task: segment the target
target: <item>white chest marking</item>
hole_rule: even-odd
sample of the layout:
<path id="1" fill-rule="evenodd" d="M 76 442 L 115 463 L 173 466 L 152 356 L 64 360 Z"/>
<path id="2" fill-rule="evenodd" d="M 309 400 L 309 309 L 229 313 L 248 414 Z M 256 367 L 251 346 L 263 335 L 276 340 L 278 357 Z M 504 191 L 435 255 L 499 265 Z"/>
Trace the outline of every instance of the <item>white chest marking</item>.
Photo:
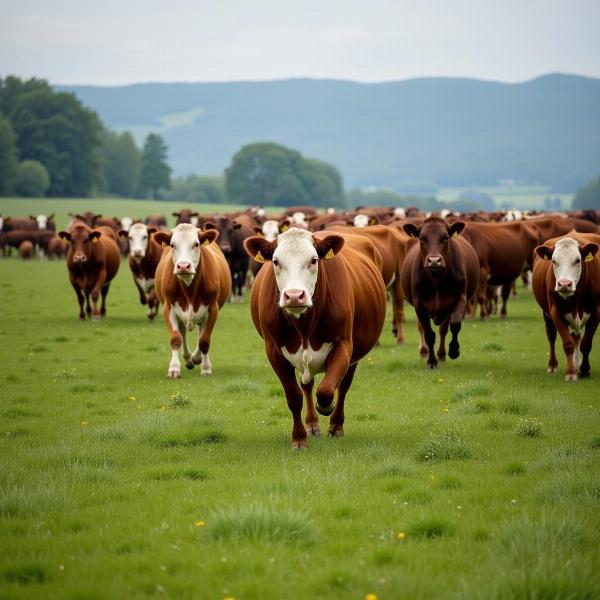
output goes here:
<path id="1" fill-rule="evenodd" d="M 200 305 L 197 311 L 194 311 L 192 305 L 190 305 L 185 309 L 181 308 L 177 302 L 171 307 L 171 320 L 176 328 L 178 322 L 182 323 L 188 331 L 192 331 L 196 325 L 202 327 L 208 316 L 208 305 Z"/>
<path id="2" fill-rule="evenodd" d="M 139 285 L 144 291 L 147 295 L 154 287 L 155 285 L 155 281 L 154 278 L 150 278 L 146 279 L 147 278 L 139 277 L 141 278 L 136 278 L 136 280 Z"/>
<path id="3" fill-rule="evenodd" d="M 567 322 L 571 327 L 575 335 L 580 335 L 583 329 L 585 329 L 585 325 L 591 314 L 583 313 L 582 317 L 580 318 L 578 313 L 575 317 L 570 313 L 564 316 Z"/>
<path id="4" fill-rule="evenodd" d="M 301 380 L 303 384 L 307 384 L 313 379 L 315 374 L 325 372 L 325 366 L 326 360 L 333 346 L 333 343 L 324 343 L 319 350 L 314 350 L 309 344 L 307 348 L 300 347 L 296 352 L 292 354 L 285 347 L 281 347 L 281 351 L 286 360 L 292 364 L 301 374 Z"/>

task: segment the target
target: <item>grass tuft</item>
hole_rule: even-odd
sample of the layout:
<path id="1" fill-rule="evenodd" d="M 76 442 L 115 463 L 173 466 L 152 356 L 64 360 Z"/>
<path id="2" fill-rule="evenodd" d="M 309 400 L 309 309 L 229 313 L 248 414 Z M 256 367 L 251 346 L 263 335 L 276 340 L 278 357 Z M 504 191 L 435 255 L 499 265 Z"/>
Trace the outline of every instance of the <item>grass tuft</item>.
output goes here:
<path id="1" fill-rule="evenodd" d="M 412 522 L 407 529 L 407 537 L 412 537 L 426 539 L 432 539 L 444 536 L 448 536 L 453 534 L 455 529 L 453 524 L 449 521 L 440 517 L 425 517 Z"/>
<path id="2" fill-rule="evenodd" d="M 527 419 L 520 419 L 512 431 L 517 435 L 523 437 L 532 437 L 530 438 L 540 437 L 543 433 L 543 426 L 537 419 L 533 418 Z"/>
<path id="3" fill-rule="evenodd" d="M 392 477 L 407 477 L 411 475 L 414 469 L 413 461 L 407 460 L 395 463 L 389 463 L 382 465 L 375 470 L 374 476 L 379 478 Z"/>
<path id="4" fill-rule="evenodd" d="M 452 396 L 452 401 L 466 401 L 475 398 L 486 397 L 492 394 L 493 390 L 491 386 L 482 382 L 473 381 L 473 382 L 462 383 L 457 387 Z"/>
<path id="5" fill-rule="evenodd" d="M 169 399 L 169 408 L 183 408 L 191 406 L 192 402 L 181 392 L 177 391 L 172 394 Z"/>
<path id="6" fill-rule="evenodd" d="M 525 474 L 527 470 L 526 465 L 521 462 L 514 462 L 504 466 L 503 473 L 509 476 L 520 476 Z"/>
<path id="7" fill-rule="evenodd" d="M 482 351 L 487 352 L 497 352 L 504 351 L 505 349 L 502 345 L 495 342 L 488 342 L 481 344 L 481 347 Z"/>
<path id="8" fill-rule="evenodd" d="M 429 461 L 433 462 L 445 460 L 462 460 L 472 458 L 472 451 L 456 430 L 448 430 L 438 433 L 433 433 L 420 444 L 417 450 L 417 458 L 422 461 Z"/>
<path id="9" fill-rule="evenodd" d="M 520 399 L 516 398 L 510 398 L 503 404 L 501 408 L 501 412 L 508 414 L 520 416 L 527 414 L 528 408 L 527 403 Z"/>
<path id="10" fill-rule="evenodd" d="M 28 585 L 29 584 L 38 584 L 45 583 L 48 575 L 46 567 L 37 562 L 30 562 L 21 565 L 8 567 L 2 571 L 2 577 L 5 581 L 10 582 Z"/>
<path id="11" fill-rule="evenodd" d="M 208 479 L 209 475 L 205 470 L 192 468 L 163 468 L 159 470 L 153 471 L 149 474 L 149 478 L 153 480 L 160 481 L 180 480 L 203 481 Z"/>
<path id="12" fill-rule="evenodd" d="M 306 546 L 311 545 L 316 541 L 315 528 L 314 524 L 308 519 L 306 514 L 300 513 L 287 509 L 277 509 L 271 506 L 254 505 L 235 509 L 225 510 L 215 514 L 209 523 L 210 532 L 214 540 L 225 541 L 236 541 L 243 540 L 257 542 L 268 542 L 281 543 L 296 546 Z"/>

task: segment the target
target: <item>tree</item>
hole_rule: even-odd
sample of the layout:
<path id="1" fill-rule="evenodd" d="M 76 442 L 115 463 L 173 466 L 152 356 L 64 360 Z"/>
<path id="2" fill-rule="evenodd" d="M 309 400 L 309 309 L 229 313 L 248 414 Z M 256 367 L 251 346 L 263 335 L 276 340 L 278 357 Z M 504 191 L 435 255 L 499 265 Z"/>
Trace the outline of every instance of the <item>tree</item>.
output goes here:
<path id="1" fill-rule="evenodd" d="M 15 184 L 15 190 L 19 196 L 34 197 L 39 197 L 44 196 L 50 184 L 50 178 L 47 169 L 40 162 L 32 160 L 25 160 L 18 165 L 16 173 Z"/>
<path id="2" fill-rule="evenodd" d="M 136 146 L 132 135 L 128 132 L 118 133 L 105 129 L 102 134 L 102 177 L 101 188 L 109 193 L 124 197 L 133 197 L 139 188 L 142 156 L 141 152 Z"/>
<path id="3" fill-rule="evenodd" d="M 0 116 L 0 196 L 10 195 L 13 190 L 13 185 L 18 162 L 17 157 L 17 149 L 15 143 L 15 136 L 9 121 Z"/>
<path id="4" fill-rule="evenodd" d="M 99 139 L 101 124 L 96 113 L 84 107 L 73 94 L 55 92 L 44 82 L 37 80 L 21 82 L 15 78 L 6 78 L 0 91 L 0 102 L 10 121 L 17 137 L 17 145 L 20 160 L 37 160 L 47 168 L 51 179 L 48 196 L 88 196 L 99 176 Z"/>
<path id="5" fill-rule="evenodd" d="M 572 208 L 576 210 L 587 209 L 600 209 L 600 175 L 598 178 L 589 182 L 578 190 L 572 204 Z"/>
<path id="6" fill-rule="evenodd" d="M 222 204 L 226 202 L 224 181 L 223 177 L 205 177 L 194 175 L 190 175 L 189 177 L 173 179 L 171 191 L 165 194 L 166 199 L 187 202 L 199 202 L 211 204 Z"/>
<path id="7" fill-rule="evenodd" d="M 170 179 L 171 169 L 167 162 L 167 148 L 161 136 L 156 134 L 149 134 L 145 141 L 142 156 L 142 161 L 140 185 L 141 192 L 145 195 L 148 191 L 152 191 L 152 198 L 156 200 L 159 189 L 170 189 L 171 183 Z"/>
<path id="8" fill-rule="evenodd" d="M 315 206 L 344 206 L 344 197 L 341 177 L 335 167 L 317 160 L 304 158 L 298 151 L 270 142 L 261 142 L 244 146 L 234 155 L 231 165 L 225 170 L 225 181 L 227 196 L 230 201 L 245 204 L 279 205 L 288 206 L 296 204 L 310 203 Z"/>

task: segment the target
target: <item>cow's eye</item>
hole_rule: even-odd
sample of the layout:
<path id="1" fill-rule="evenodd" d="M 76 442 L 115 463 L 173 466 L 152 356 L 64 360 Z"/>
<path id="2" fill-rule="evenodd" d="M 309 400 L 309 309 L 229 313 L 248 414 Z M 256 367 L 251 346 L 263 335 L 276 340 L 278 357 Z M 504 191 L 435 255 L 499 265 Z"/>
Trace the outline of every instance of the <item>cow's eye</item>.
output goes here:
<path id="1" fill-rule="evenodd" d="M 172 249 L 175 249 L 175 244 L 171 242 L 170 244 L 169 244 Z"/>
<path id="2" fill-rule="evenodd" d="M 311 260 L 311 265 L 316 265 L 318 261 L 318 257 L 313 257 Z"/>
<path id="3" fill-rule="evenodd" d="M 132 236 L 128 236 L 129 241 L 133 241 L 133 240 Z"/>
<path id="4" fill-rule="evenodd" d="M 143 236 L 142 240 L 146 240 L 147 239 L 147 235 Z"/>
<path id="5" fill-rule="evenodd" d="M 582 259 L 576 259 L 574 263 L 575 265 L 580 264 L 581 260 Z"/>
<path id="6" fill-rule="evenodd" d="M 279 262 L 278 260 L 274 258 L 272 262 L 273 262 L 273 265 L 277 267 L 278 265 L 279 267 Z"/>

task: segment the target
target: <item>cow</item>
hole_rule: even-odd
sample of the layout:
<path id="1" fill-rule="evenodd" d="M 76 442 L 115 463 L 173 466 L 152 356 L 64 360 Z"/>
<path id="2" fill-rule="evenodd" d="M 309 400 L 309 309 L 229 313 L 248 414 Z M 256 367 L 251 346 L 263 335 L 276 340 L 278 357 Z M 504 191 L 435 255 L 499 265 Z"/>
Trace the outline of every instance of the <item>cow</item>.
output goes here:
<path id="1" fill-rule="evenodd" d="M 87 211 L 82 214 L 68 212 L 70 218 L 69 227 L 70 228 L 77 222 L 82 222 L 89 226 L 87 227 L 93 228 L 96 220 L 103 216 L 90 211 Z"/>
<path id="2" fill-rule="evenodd" d="M 421 355 L 428 355 L 427 365 L 432 369 L 438 368 L 438 360 L 446 360 L 445 337 L 449 328 L 453 338 L 449 344 L 448 355 L 452 360 L 458 358 L 460 351 L 458 337 L 467 304 L 477 291 L 479 280 L 479 261 L 474 249 L 461 233 L 465 228 L 465 223 L 460 221 L 450 224 L 437 217 L 430 217 L 419 227 L 411 223 L 406 223 L 403 228 L 407 234 L 418 239 L 418 243 L 413 243 L 407 252 L 402 271 L 402 286 L 406 299 L 415 308 L 422 337 L 420 348 Z M 436 356 L 434 351 L 435 333 L 431 326 L 430 319 L 439 326 L 440 342 Z"/>
<path id="3" fill-rule="evenodd" d="M 157 232 L 157 228 L 140 223 L 136 223 L 130 226 L 129 230 L 121 229 L 118 233 L 120 239 L 127 239 L 129 248 L 129 256 L 128 263 L 133 276 L 134 283 L 139 293 L 139 298 L 142 305 L 148 305 L 147 317 L 152 320 L 156 317 L 159 305 L 155 289 L 155 275 L 162 253 L 162 248 L 152 238 L 152 234 Z"/>
<path id="4" fill-rule="evenodd" d="M 26 240 L 20 243 L 18 250 L 19 250 L 19 256 L 24 260 L 31 259 L 34 255 L 34 246 L 32 242 L 28 240 Z"/>
<path id="5" fill-rule="evenodd" d="M 315 437 L 320 431 L 312 395 L 314 376 L 318 373 L 326 373 L 316 392 L 316 409 L 321 415 L 330 416 L 329 435 L 335 437 L 343 435 L 345 397 L 351 385 L 358 362 L 368 353 L 378 340 L 385 320 L 386 300 L 384 283 L 381 274 L 381 256 L 370 240 L 362 236 L 324 232 L 313 233 L 297 228 L 291 228 L 272 242 L 260 237 L 249 237 L 244 244 L 247 251 L 254 259 L 265 264 L 256 278 L 251 295 L 251 314 L 256 329 L 264 341 L 267 357 L 282 385 L 293 420 L 291 449 L 307 448 L 307 430 Z M 306 429 L 302 423 L 303 394 L 307 404 Z M 297 383 L 295 369 L 301 373 L 301 388 Z M 337 404 L 333 399 L 337 389 Z"/>
<path id="6" fill-rule="evenodd" d="M 200 364 L 202 375 L 212 375 L 212 367 L 209 355 L 211 336 L 220 310 L 229 297 L 231 290 L 231 282 L 228 265 L 223 254 L 215 241 L 219 234 L 214 228 L 202 232 L 190 224 L 180 224 L 170 232 L 160 231 L 154 234 L 154 240 L 159 244 L 166 244 L 156 272 L 155 288 L 158 299 L 163 305 L 163 315 L 169 337 L 172 354 L 167 373 L 168 378 L 180 378 L 181 368 L 178 354 L 181 348 L 186 367 L 191 370 L 195 365 Z M 186 340 L 186 330 L 191 331 L 198 326 L 198 343 L 197 348 L 192 354 Z"/>
<path id="7" fill-rule="evenodd" d="M 546 332 L 550 347 L 547 372 L 552 373 L 557 371 L 558 364 L 555 352 L 557 332 L 561 339 L 567 362 L 565 377 L 566 382 L 574 382 L 578 379 L 577 368 L 581 378 L 590 376 L 589 354 L 592 346 L 592 341 L 600 320 L 600 256 L 598 252 L 600 245 L 600 235 L 579 233 L 571 231 L 567 235 L 549 240 L 535 249 L 532 285 L 534 295 L 543 312 Z"/>
<path id="8" fill-rule="evenodd" d="M 172 213 L 172 216 L 176 217 L 176 225 L 183 224 L 191 224 L 195 227 L 198 227 L 200 223 L 199 220 L 199 213 L 194 211 L 194 212 L 190 209 L 181 209 L 180 211 Z"/>
<path id="9" fill-rule="evenodd" d="M 147 225 L 155 226 L 159 229 L 167 227 L 167 221 L 164 215 L 157 214 L 153 214 L 145 217 L 144 222 Z"/>
<path id="10" fill-rule="evenodd" d="M 94 321 L 106 315 L 106 298 L 111 282 L 118 270 L 120 263 L 120 256 L 114 231 L 109 227 L 102 226 L 96 229 L 89 228 L 84 222 L 79 221 L 74 223 L 69 231 L 60 231 L 58 235 L 71 243 L 67 256 L 67 266 L 71 284 L 76 294 L 80 309 L 79 320 L 85 320 L 84 305 L 85 300 L 87 315 Z M 101 295 L 101 306 L 99 310 L 97 303 Z"/>
<path id="11" fill-rule="evenodd" d="M 54 235 L 48 242 L 47 254 L 49 259 L 56 258 L 58 259 L 66 257 L 68 252 L 69 247 L 69 243 L 65 240 L 61 239 L 58 235 Z"/>
<path id="12" fill-rule="evenodd" d="M 46 229 L 54 231 L 56 230 L 56 226 L 54 220 L 54 214 L 48 215 L 41 214 L 36 216 L 32 215 L 28 218 L 34 222 L 36 228 L 40 230 L 46 230 Z"/>

